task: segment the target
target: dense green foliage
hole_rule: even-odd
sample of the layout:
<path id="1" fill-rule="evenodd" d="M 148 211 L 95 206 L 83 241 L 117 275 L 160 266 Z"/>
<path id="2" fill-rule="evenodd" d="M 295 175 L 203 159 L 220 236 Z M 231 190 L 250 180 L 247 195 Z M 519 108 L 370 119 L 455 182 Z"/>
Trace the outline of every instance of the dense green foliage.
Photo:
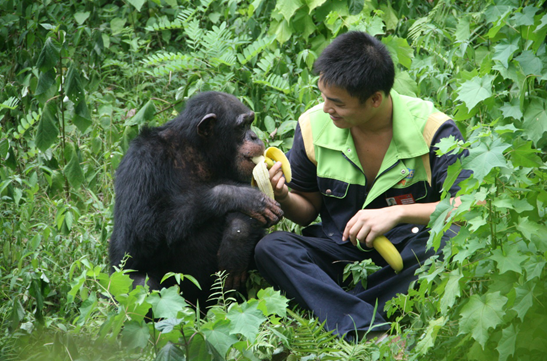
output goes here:
<path id="1" fill-rule="evenodd" d="M 547 47 L 547 11 L 543 1 L 493 0 L 482 1 L 352 0 L 186 0 L 62 1 L 0 0 L 0 217 L 0 360 L 106 360 L 113 359 L 172 360 L 314 360 L 318 359 L 391 360 L 543 360 L 547 351 L 547 214 Z M 348 344 L 323 331 L 319 323 L 304 312 L 288 306 L 288 300 L 254 276 L 246 302 L 234 303 L 231 294 L 222 289 L 222 274 L 215 287 L 218 304 L 198 317 L 174 288 L 151 293 L 140 287 L 132 291 L 128 275 L 121 272 L 108 276 L 107 246 L 112 227 L 113 177 L 129 142 L 144 124 L 159 125 L 172 118 L 192 93 L 212 89 L 233 93 L 257 113 L 255 130 L 267 144 L 289 149 L 297 116 L 320 100 L 311 64 L 331 38 L 349 29 L 360 29 L 379 36 L 391 51 L 397 66 L 396 90 L 428 99 L 457 120 L 467 142 L 442 141 L 440 152 L 470 150 L 470 157 L 451 167 L 447 182 L 463 167 L 474 170 L 474 176 L 461 187 L 462 206 L 454 210 L 448 199 L 443 200 L 432 217 L 430 245 L 438 248 L 439 235 L 453 223 L 462 224 L 461 232 L 444 251 L 444 260 L 433 260 L 422 267 L 416 287 L 391 302 L 392 330 L 408 346 L 401 356 L 396 342 Z M 161 320 L 144 323 L 149 308 Z M 286 220 L 278 228 L 299 230 Z"/>

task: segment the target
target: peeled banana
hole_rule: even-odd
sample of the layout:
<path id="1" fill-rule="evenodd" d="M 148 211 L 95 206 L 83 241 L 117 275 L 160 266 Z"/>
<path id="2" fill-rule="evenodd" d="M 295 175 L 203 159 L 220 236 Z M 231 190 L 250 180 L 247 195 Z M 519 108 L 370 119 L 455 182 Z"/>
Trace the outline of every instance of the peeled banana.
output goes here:
<path id="1" fill-rule="evenodd" d="M 275 162 L 281 162 L 282 166 L 281 168 L 287 182 L 290 182 L 292 175 L 290 164 L 284 153 L 279 149 L 274 147 L 270 147 L 265 150 L 264 155 L 253 158 L 253 161 L 256 165 L 253 170 L 253 184 L 256 184 L 260 190 L 270 198 L 274 199 L 274 195 L 273 188 L 270 181 L 268 169 L 272 167 Z"/>
<path id="2" fill-rule="evenodd" d="M 378 236 L 373 242 L 373 246 L 378 252 L 394 270 L 398 274 L 403 268 L 403 263 L 402 258 L 400 254 L 393 244 L 384 236 Z"/>

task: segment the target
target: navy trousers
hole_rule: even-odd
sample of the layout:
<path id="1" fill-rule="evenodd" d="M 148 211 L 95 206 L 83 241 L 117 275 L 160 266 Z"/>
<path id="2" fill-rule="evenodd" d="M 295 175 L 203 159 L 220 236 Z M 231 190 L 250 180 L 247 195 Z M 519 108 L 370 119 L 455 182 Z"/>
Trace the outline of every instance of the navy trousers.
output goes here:
<path id="1" fill-rule="evenodd" d="M 363 252 L 349 242 L 339 244 L 329 238 L 304 236 L 288 232 L 274 232 L 264 237 L 258 244 L 255 250 L 255 259 L 256 265 L 262 276 L 277 289 L 284 291 L 287 297 L 295 300 L 301 307 L 311 310 L 321 322 L 326 321 L 325 327 L 342 337 L 353 338 L 356 331 L 385 331 L 391 328 L 386 321 L 384 309 L 386 302 L 400 293 L 406 294 L 411 283 L 416 280 L 415 271 L 428 258 L 435 254 L 432 249 L 425 250 L 429 232 L 422 226 L 417 234 L 410 234 L 395 245 L 401 254 L 404 266 L 403 270 L 397 275 L 375 250 Z M 343 271 L 346 264 L 362 260 L 370 257 L 375 264 L 383 268 L 368 277 L 366 290 L 360 284 L 350 291 L 343 289 Z M 455 235 L 458 229 L 455 225 L 443 237 L 442 247 L 447 239 Z"/>

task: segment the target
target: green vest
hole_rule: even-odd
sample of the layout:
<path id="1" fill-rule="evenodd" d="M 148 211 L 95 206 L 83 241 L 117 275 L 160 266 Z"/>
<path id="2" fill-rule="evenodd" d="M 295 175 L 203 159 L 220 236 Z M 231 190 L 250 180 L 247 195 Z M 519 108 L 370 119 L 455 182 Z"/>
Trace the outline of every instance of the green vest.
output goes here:
<path id="1" fill-rule="evenodd" d="M 393 102 L 393 137 L 386 153 L 375 181 L 362 207 L 363 209 L 376 198 L 391 188 L 405 188 L 417 182 L 427 181 L 431 186 L 431 171 L 429 161 L 430 146 L 432 138 L 441 124 L 450 118 L 445 114 L 438 111 L 431 102 L 401 95 L 392 89 L 390 94 Z M 366 180 L 349 129 L 340 129 L 333 124 L 329 114 L 323 112 L 323 104 L 319 104 L 305 112 L 299 119 L 304 144 L 308 158 L 317 166 L 317 177 L 333 179 L 352 184 L 366 185 Z"/>

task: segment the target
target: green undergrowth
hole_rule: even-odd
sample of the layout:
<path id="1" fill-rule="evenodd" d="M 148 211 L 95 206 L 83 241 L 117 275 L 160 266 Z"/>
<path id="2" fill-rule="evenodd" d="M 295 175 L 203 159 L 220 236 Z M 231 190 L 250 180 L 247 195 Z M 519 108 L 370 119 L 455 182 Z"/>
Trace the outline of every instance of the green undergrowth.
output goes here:
<path id="1" fill-rule="evenodd" d="M 546 352 L 547 324 L 546 264 L 547 144 L 547 11 L 544 1 L 487 0 L 468 1 L 242 0 L 188 0 L 62 1 L 0 0 L 0 241 L 0 360 L 530 360 L 543 360 Z M 363 30 L 381 38 L 391 52 L 397 68 L 395 88 L 399 93 L 431 100 L 456 121 L 467 141 L 445 140 L 439 144 L 439 153 L 469 151 L 469 156 L 449 169 L 447 188 L 462 168 L 474 170 L 473 177 L 461 184 L 462 205 L 456 210 L 445 197 L 431 218 L 430 247 L 439 248 L 440 235 L 455 223 L 462 229 L 443 251 L 443 258 L 429 260 L 419 271 L 419 278 L 407 295 L 401 295 L 387 305 L 392 324 L 391 337 L 383 343 L 348 343 L 324 331 L 320 322 L 272 289 L 254 272 L 244 296 L 223 290 L 223 274 L 215 285 L 217 306 L 197 310 L 188 306 L 176 287 L 152 292 L 139 286 L 133 290 L 127 273 L 107 274 L 108 240 L 112 231 L 113 185 L 115 170 L 132 139 L 144 125 L 160 125 L 176 116 L 187 98 L 202 90 L 218 90 L 235 94 L 258 115 L 253 128 L 266 145 L 289 150 L 299 114 L 321 101 L 311 65 L 331 39 L 348 30 Z M 366 266 L 353 265 L 350 271 L 359 283 Z M 300 228 L 285 220 L 274 228 L 298 232 Z"/>

